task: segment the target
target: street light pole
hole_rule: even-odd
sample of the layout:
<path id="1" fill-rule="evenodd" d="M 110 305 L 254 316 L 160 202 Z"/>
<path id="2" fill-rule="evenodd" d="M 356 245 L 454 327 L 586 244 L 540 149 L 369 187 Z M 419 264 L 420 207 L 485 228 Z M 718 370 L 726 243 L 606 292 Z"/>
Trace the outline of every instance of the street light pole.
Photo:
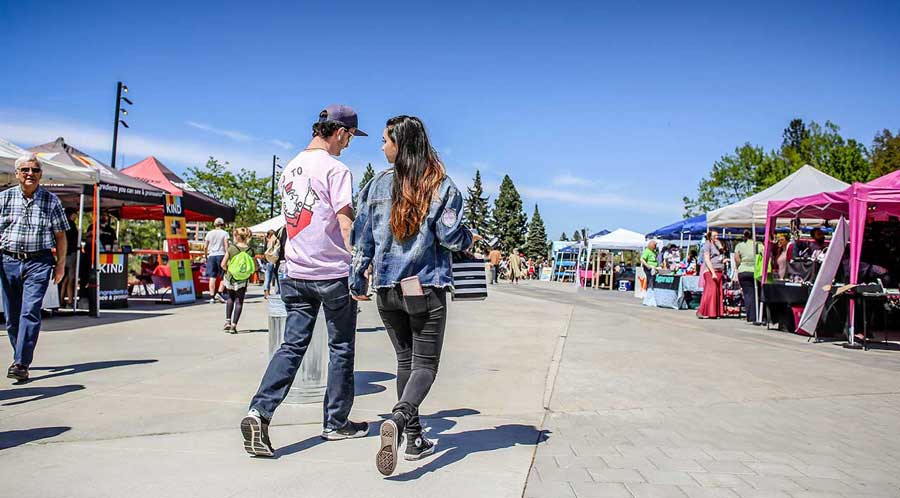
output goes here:
<path id="1" fill-rule="evenodd" d="M 271 185 L 270 208 L 270 218 L 274 217 L 274 206 L 276 174 L 276 166 L 277 156 L 273 154 L 272 165 L 272 176 Z"/>
<path id="2" fill-rule="evenodd" d="M 128 114 L 127 110 L 122 108 L 121 104 L 123 101 L 131 106 L 132 102 L 121 94 L 128 92 L 128 86 L 119 81 L 117 85 L 113 139 L 112 147 L 111 168 L 116 170 L 116 156 L 117 146 L 118 128 L 120 123 L 126 128 L 130 127 L 124 120 L 120 119 L 120 114 L 124 115 Z"/>

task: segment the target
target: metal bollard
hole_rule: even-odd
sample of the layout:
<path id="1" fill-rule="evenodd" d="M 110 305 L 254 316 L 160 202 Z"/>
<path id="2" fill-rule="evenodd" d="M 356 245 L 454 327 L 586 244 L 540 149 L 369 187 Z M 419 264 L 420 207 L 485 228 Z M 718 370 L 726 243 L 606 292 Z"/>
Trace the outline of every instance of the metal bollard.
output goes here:
<path id="1" fill-rule="evenodd" d="M 294 382 L 283 402 L 296 404 L 313 403 L 323 403 L 327 380 L 327 369 L 329 358 L 327 339 L 327 329 L 324 316 L 320 310 L 308 349 L 305 354 Z M 269 345 L 268 350 L 270 358 L 276 352 L 283 342 L 286 318 L 286 310 L 280 295 L 270 294 L 268 301 L 268 315 Z"/>

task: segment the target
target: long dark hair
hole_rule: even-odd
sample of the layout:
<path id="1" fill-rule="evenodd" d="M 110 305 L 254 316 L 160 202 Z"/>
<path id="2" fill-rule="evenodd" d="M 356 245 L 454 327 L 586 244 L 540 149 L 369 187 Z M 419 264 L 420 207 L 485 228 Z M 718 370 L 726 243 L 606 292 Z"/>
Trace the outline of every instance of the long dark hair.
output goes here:
<path id="1" fill-rule="evenodd" d="M 430 143 L 423 123 L 419 118 L 402 115 L 388 119 L 386 126 L 388 136 L 398 149 L 397 156 L 394 162 L 394 176 L 392 190 L 392 207 L 390 221 L 391 232 L 399 240 L 404 240 L 414 235 L 427 215 L 432 198 L 445 176 L 444 169 L 436 152 Z"/>

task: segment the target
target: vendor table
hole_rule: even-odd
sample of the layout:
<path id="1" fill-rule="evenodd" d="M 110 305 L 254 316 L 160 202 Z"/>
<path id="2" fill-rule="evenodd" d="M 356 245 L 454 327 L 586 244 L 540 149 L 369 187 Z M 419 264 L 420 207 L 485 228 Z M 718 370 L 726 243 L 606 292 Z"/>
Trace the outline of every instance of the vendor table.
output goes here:
<path id="1" fill-rule="evenodd" d="M 42 309 L 49 309 L 54 310 L 60 308 L 58 286 L 50 282 L 43 298 L 42 305 Z M 3 305 L 3 299 L 0 297 L 0 313 L 4 312 Z M 0 285 L 0 296 L 2 296 L 3 291 Z"/>
<path id="2" fill-rule="evenodd" d="M 122 308 L 128 306 L 128 253 L 120 252 L 104 252 L 99 255 L 98 269 L 100 276 L 100 286 L 99 291 L 101 308 Z"/>
<path id="3" fill-rule="evenodd" d="M 648 289 L 644 299 L 644 305 L 661 307 L 675 309 L 688 309 L 688 301 L 686 294 L 702 292 L 701 281 L 698 276 L 690 275 L 676 275 L 672 274 L 666 275 L 658 274 L 654 276 L 654 288 Z"/>
<path id="4" fill-rule="evenodd" d="M 812 285 L 782 281 L 766 282 L 763 286 L 761 298 L 766 310 L 767 322 L 778 324 L 779 328 L 792 333 L 796 332 L 796 323 L 810 295 Z"/>

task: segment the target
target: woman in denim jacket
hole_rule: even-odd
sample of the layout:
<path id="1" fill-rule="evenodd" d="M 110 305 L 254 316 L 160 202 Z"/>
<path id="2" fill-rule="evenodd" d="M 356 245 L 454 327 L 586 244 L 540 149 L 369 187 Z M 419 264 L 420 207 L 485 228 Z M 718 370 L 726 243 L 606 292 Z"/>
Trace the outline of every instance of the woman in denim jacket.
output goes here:
<path id="1" fill-rule="evenodd" d="M 383 152 L 393 168 L 378 174 L 360 191 L 358 212 L 351 235 L 353 249 L 350 289 L 355 300 L 368 300 L 368 285 L 374 289 L 379 312 L 397 355 L 397 388 L 399 400 L 393 409 L 391 418 L 382 424 L 380 432 L 381 442 L 376 458 L 377 469 L 384 475 L 391 475 L 396 467 L 401 434 L 406 434 L 405 460 L 417 460 L 434 453 L 434 443 L 423 437 L 417 410 L 434 382 L 440 357 L 446 321 L 446 290 L 452 285 L 451 252 L 469 249 L 478 237 L 461 224 L 463 197 L 445 171 L 427 136 L 423 123 L 417 117 L 400 116 L 389 119 L 383 134 Z M 410 293 L 404 297 L 399 284 L 406 277 L 417 277 L 422 288 L 422 296 Z"/>

